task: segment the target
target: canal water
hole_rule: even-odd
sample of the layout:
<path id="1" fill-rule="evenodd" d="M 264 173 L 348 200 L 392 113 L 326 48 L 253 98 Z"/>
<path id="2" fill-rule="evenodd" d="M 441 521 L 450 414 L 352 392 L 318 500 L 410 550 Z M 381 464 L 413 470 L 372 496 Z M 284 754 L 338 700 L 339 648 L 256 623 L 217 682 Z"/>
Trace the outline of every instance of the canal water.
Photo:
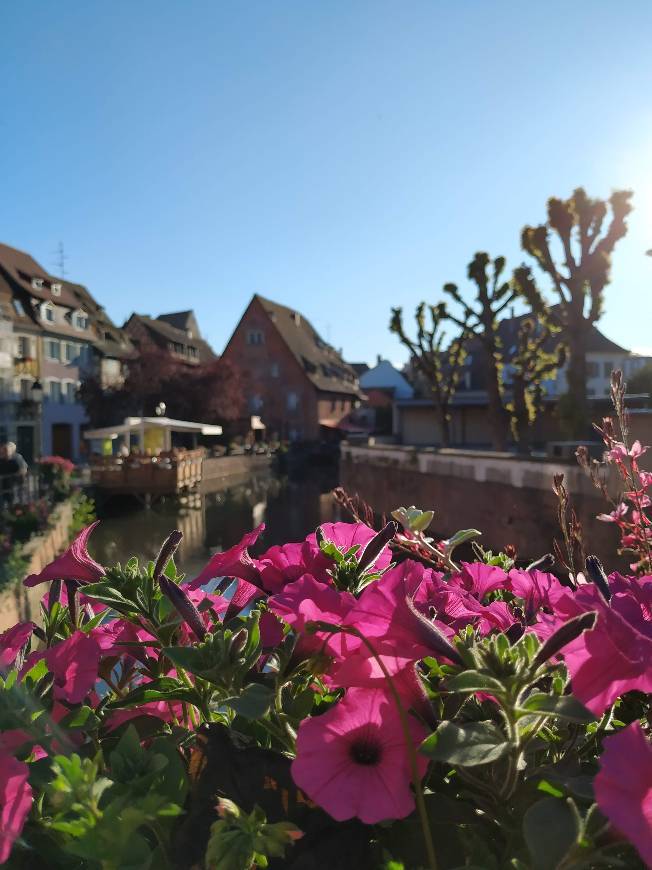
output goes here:
<path id="1" fill-rule="evenodd" d="M 111 501 L 98 509 L 98 517 L 101 521 L 92 536 L 90 549 L 93 556 L 100 564 L 109 565 L 126 561 L 134 555 L 145 561 L 155 558 L 162 542 L 173 528 L 183 531 L 183 541 L 175 558 L 178 569 L 188 575 L 196 574 L 214 553 L 228 548 L 239 541 L 242 535 L 264 522 L 266 526 L 265 532 L 252 552 L 257 555 L 272 545 L 301 540 L 322 523 L 340 519 L 338 506 L 334 503 L 331 492 L 337 481 L 334 473 L 310 473 L 300 479 L 290 479 L 266 472 L 226 486 L 218 491 L 203 495 L 198 494 L 161 503 L 147 509 L 130 500 Z"/>

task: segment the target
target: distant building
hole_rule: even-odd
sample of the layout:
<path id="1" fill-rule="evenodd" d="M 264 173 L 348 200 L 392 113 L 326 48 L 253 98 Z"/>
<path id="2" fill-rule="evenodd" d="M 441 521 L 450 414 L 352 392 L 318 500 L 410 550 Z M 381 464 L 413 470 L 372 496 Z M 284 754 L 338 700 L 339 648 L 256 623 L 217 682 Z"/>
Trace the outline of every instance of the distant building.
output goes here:
<path id="1" fill-rule="evenodd" d="M 389 360 L 383 359 L 379 354 L 376 364 L 373 368 L 366 367 L 366 371 L 360 376 L 360 385 L 364 392 L 366 397 L 362 407 L 356 412 L 355 419 L 375 434 L 386 435 L 392 434 L 395 430 L 395 424 L 393 418 L 393 406 L 396 401 L 401 400 L 412 399 L 414 395 L 414 390 L 403 374 L 393 366 Z"/>
<path id="2" fill-rule="evenodd" d="M 177 363 L 194 366 L 212 361 L 216 356 L 209 344 L 202 338 L 194 312 L 189 310 L 180 312 L 159 315 L 156 319 L 149 316 L 133 313 L 125 323 L 123 328 L 140 351 L 155 348 L 164 352 Z"/>
<path id="3" fill-rule="evenodd" d="M 487 420 L 486 370 L 484 352 L 479 339 L 471 337 L 466 346 L 467 354 L 458 385 L 451 404 L 451 443 L 458 446 L 485 447 L 490 444 L 491 438 Z M 590 333 L 587 345 L 587 397 L 596 405 L 596 418 L 609 411 L 610 377 L 613 370 L 622 370 L 626 379 L 649 361 L 649 357 L 633 354 L 608 338 L 594 326 Z M 394 404 L 395 433 L 402 443 L 426 445 L 437 444 L 439 439 L 439 425 L 432 398 L 417 372 L 413 380 L 417 389 L 414 398 L 397 398 Z M 553 410 L 559 398 L 567 392 L 566 365 L 558 371 L 556 378 L 545 381 L 545 409 L 534 424 L 533 441 L 540 444 L 563 437 Z M 506 317 L 499 325 L 499 335 L 508 360 L 515 351 L 518 331 L 522 321 L 532 315 Z M 508 361 L 503 371 L 505 389 L 508 395 L 511 382 L 510 366 Z"/>
<path id="4" fill-rule="evenodd" d="M 54 454 L 74 459 L 79 459 L 81 430 L 87 421 L 83 407 L 76 398 L 82 376 L 89 374 L 97 376 L 105 386 L 122 381 L 124 362 L 134 356 L 134 349 L 128 337 L 114 325 L 102 307 L 94 299 L 86 288 L 49 274 L 30 255 L 0 243 L 0 316 L 3 321 L 4 345 L 9 347 L 10 365 L 0 366 L 0 439 L 9 438 L 17 443 L 19 452 L 29 461 L 41 454 Z M 43 386 L 44 400 L 40 410 L 32 400 L 32 388 L 36 380 Z M 6 336 L 10 327 L 11 339 Z"/>
<path id="5" fill-rule="evenodd" d="M 335 349 L 326 343 L 300 312 L 254 294 L 221 356 L 240 372 L 245 386 L 249 415 L 260 418 L 270 436 L 275 435 L 281 438 L 312 441 L 346 431 L 348 416 L 361 400 L 362 394 L 356 374 Z"/>

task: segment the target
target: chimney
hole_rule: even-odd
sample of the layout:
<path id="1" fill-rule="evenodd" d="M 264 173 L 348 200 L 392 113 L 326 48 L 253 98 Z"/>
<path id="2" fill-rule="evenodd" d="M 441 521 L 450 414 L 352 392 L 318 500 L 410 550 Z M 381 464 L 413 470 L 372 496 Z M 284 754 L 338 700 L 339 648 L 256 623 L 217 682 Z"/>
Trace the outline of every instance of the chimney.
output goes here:
<path id="1" fill-rule="evenodd" d="M 513 320 L 515 316 L 515 310 L 514 306 L 510 306 L 510 310 L 509 308 L 510 314 L 510 319 L 512 319 Z"/>
<path id="2" fill-rule="evenodd" d="M 377 354 L 377 361 L 376 365 L 379 366 L 382 361 L 382 356 L 379 354 Z"/>
<path id="3" fill-rule="evenodd" d="M 301 316 L 299 312 L 295 311 L 292 314 L 292 318 L 294 322 L 295 326 L 299 327 L 301 323 Z"/>

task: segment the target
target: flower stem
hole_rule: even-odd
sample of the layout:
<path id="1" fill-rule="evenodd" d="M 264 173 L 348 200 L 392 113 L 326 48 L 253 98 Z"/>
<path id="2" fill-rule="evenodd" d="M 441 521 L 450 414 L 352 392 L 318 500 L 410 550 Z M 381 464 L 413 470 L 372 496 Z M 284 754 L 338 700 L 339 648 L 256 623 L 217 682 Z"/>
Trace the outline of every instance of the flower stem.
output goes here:
<path id="1" fill-rule="evenodd" d="M 406 742 L 406 746 L 418 813 L 420 820 L 430 870 L 438 870 L 437 860 L 424 798 L 421 780 L 419 775 L 416 749 L 410 732 L 408 716 L 392 678 L 373 645 L 358 629 L 350 628 L 341 629 L 356 636 L 363 642 L 377 662 L 386 680 L 399 714 L 399 718 Z"/>

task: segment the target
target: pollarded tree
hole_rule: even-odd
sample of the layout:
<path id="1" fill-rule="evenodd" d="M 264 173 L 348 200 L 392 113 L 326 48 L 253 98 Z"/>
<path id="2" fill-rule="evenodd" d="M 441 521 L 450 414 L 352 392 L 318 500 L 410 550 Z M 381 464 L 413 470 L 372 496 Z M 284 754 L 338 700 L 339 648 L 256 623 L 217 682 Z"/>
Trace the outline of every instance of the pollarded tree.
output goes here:
<path id="1" fill-rule="evenodd" d="M 512 390 L 512 399 L 506 406 L 511 418 L 512 433 L 516 441 L 519 453 L 529 453 L 531 428 L 538 414 L 542 410 L 545 391 L 545 380 L 554 378 L 559 368 L 563 366 L 566 354 L 566 347 L 558 341 L 560 329 L 549 323 L 528 317 L 519 326 L 515 350 L 510 359 Z"/>
<path id="2" fill-rule="evenodd" d="M 465 344 L 469 334 L 465 320 L 457 321 L 461 329 L 459 334 L 446 344 L 445 324 L 450 321 L 445 304 L 427 305 L 423 302 L 417 306 L 415 313 L 417 332 L 415 340 L 409 337 L 404 329 L 401 307 L 393 308 L 390 323 L 390 331 L 396 334 L 401 342 L 410 352 L 412 365 L 421 373 L 432 392 L 440 423 L 442 447 L 450 446 L 450 416 L 449 407 L 459 380 L 466 353 Z"/>
<path id="3" fill-rule="evenodd" d="M 444 286 L 444 290 L 462 309 L 462 318 L 448 315 L 460 326 L 476 337 L 483 350 L 488 401 L 489 422 L 494 450 L 506 450 L 509 430 L 509 416 L 504 404 L 504 390 L 502 370 L 505 361 L 503 349 L 498 329 L 499 316 L 518 295 L 510 279 L 504 281 L 505 257 L 497 257 L 492 261 L 487 253 L 479 252 L 468 265 L 468 277 L 475 285 L 475 297 L 470 304 L 461 295 L 456 284 L 449 283 Z"/>
<path id="4" fill-rule="evenodd" d="M 609 283 L 611 256 L 617 243 L 627 232 L 626 216 L 631 212 L 631 192 L 616 190 L 607 201 L 590 198 L 582 188 L 577 188 L 569 199 L 549 198 L 547 209 L 547 222 L 536 227 L 527 226 L 523 229 L 521 239 L 523 249 L 532 257 L 550 280 L 558 301 L 552 316 L 562 331 L 569 355 L 567 375 L 570 403 L 574 409 L 572 427 L 574 435 L 581 436 L 588 427 L 589 418 L 586 393 L 586 350 L 591 329 L 602 313 L 605 286 Z M 546 303 L 530 269 L 525 266 L 515 271 L 514 278 L 520 294 L 527 298 L 535 312 L 544 312 Z"/>

